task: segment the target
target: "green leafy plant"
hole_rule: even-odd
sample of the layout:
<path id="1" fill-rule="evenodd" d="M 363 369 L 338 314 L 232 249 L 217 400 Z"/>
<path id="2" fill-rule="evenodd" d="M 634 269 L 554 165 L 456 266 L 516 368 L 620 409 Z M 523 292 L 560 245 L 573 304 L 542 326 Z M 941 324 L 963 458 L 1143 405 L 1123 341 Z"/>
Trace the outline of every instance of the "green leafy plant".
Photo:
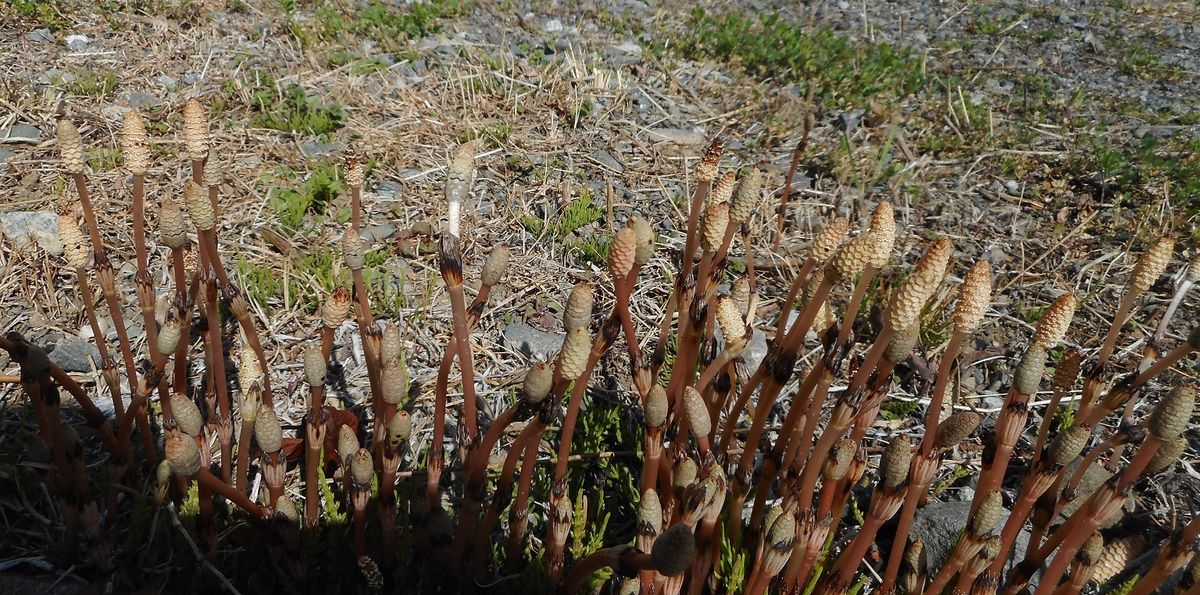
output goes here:
<path id="1" fill-rule="evenodd" d="M 819 95 L 832 105 L 848 104 L 863 105 L 872 97 L 879 96 L 884 100 L 906 96 L 918 90 L 924 82 L 920 60 L 908 50 L 886 44 L 854 43 L 826 27 L 808 28 L 793 24 L 778 14 L 746 16 L 732 11 L 721 14 L 711 14 L 703 8 L 695 8 L 685 31 L 677 40 L 676 51 L 683 56 L 723 61 L 736 60 L 749 75 L 760 78 L 773 78 L 818 85 Z"/>
<path id="2" fill-rule="evenodd" d="M 309 134 L 319 136 L 327 135 L 341 127 L 345 114 L 342 108 L 336 104 L 324 104 L 309 96 L 304 88 L 294 84 L 290 85 L 280 93 L 276 91 L 274 82 L 268 78 L 251 96 L 251 107 L 254 112 L 251 117 L 251 123 L 256 126 L 291 133 Z"/>

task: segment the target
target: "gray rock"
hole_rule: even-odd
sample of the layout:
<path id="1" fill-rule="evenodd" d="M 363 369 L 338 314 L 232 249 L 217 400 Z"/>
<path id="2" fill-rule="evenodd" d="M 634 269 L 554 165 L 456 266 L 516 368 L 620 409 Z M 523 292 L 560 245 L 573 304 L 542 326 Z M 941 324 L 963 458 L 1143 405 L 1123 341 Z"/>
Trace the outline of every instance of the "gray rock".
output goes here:
<path id="1" fill-rule="evenodd" d="M 153 81 L 160 86 L 167 89 L 173 89 L 177 86 L 178 82 L 174 77 L 164 74 L 154 77 Z"/>
<path id="2" fill-rule="evenodd" d="M 605 167 L 618 173 L 623 173 L 625 167 L 612 154 L 604 150 L 598 150 L 591 154 L 592 159 L 598 162 Z"/>
<path id="3" fill-rule="evenodd" d="M 543 27 L 543 30 L 549 33 L 553 33 L 562 32 L 564 27 L 560 19 L 551 19 L 546 21 Z"/>
<path id="4" fill-rule="evenodd" d="M 702 134 L 693 130 L 673 128 L 661 128 L 649 130 L 649 140 L 656 142 L 668 142 L 683 145 L 701 145 L 707 142 L 706 137 Z"/>
<path id="5" fill-rule="evenodd" d="M 608 48 L 605 52 L 605 57 L 614 64 L 623 65 L 637 64 L 642 62 L 642 54 L 643 50 L 641 46 L 633 42 L 626 42 L 619 45 Z"/>
<path id="6" fill-rule="evenodd" d="M 77 34 L 72 34 L 66 38 L 65 43 L 67 48 L 72 51 L 80 51 L 87 48 L 91 40 L 85 35 Z"/>
<path id="7" fill-rule="evenodd" d="M 32 31 L 26 34 L 26 39 L 36 43 L 53 43 L 53 37 L 49 29 L 45 28 L 41 28 Z"/>
<path id="8" fill-rule="evenodd" d="M 390 53 L 379 53 L 371 56 L 370 59 L 379 64 L 389 67 L 396 64 L 397 61 L 394 54 Z"/>
<path id="9" fill-rule="evenodd" d="M 908 539 L 920 539 L 924 542 L 927 570 L 931 576 L 944 564 L 964 527 L 971 507 L 971 501 L 932 502 L 917 511 Z M 1009 556 L 1005 571 L 1011 570 L 1023 555 L 1030 539 L 1028 532 L 1022 528 L 1016 539 L 1016 544 Z M 997 528 L 1002 527 L 1008 516 L 1009 511 L 1005 510 Z M 1036 577 L 1030 586 L 1037 586 Z"/>
<path id="10" fill-rule="evenodd" d="M 9 167 L 7 161 L 12 158 L 15 154 L 12 150 L 4 148 L 0 148 L 0 173 L 4 172 Z"/>
<path id="11" fill-rule="evenodd" d="M 313 157 L 339 153 L 345 149 L 340 143 L 325 143 L 313 141 L 301 144 L 300 149 L 305 156 Z"/>
<path id="12" fill-rule="evenodd" d="M 103 365 L 98 348 L 91 341 L 75 338 L 61 339 L 49 354 L 51 361 L 67 372 L 91 372 L 90 360 L 95 362 L 97 369 Z"/>
<path id="13" fill-rule="evenodd" d="M 504 329 L 502 338 L 505 345 L 529 356 L 548 361 L 557 354 L 561 347 L 564 337 L 560 334 L 543 332 L 523 323 L 511 323 Z"/>
<path id="14" fill-rule="evenodd" d="M 768 343 L 766 334 L 761 329 L 753 329 L 751 338 L 742 354 L 747 370 L 753 372 L 757 370 L 761 364 L 768 350 Z"/>
<path id="15" fill-rule="evenodd" d="M 131 91 L 124 94 L 124 98 L 133 108 L 153 108 L 162 105 L 162 100 L 152 95 L 136 91 Z"/>
<path id="16" fill-rule="evenodd" d="M 1181 126 L 1174 126 L 1166 125 L 1162 126 L 1146 125 L 1141 125 L 1133 131 L 1133 136 L 1138 139 L 1142 139 L 1148 136 L 1155 139 L 1166 139 L 1171 137 L 1182 128 L 1188 128 Z"/>
<path id="17" fill-rule="evenodd" d="M 384 181 L 375 189 L 375 193 L 379 196 L 385 198 L 394 198 L 400 195 L 402 189 L 400 184 L 394 181 Z"/>
<path id="18" fill-rule="evenodd" d="M 106 119 L 110 121 L 120 121 L 134 108 L 121 105 L 108 105 L 101 108 L 100 111 L 101 115 Z"/>
<path id="19" fill-rule="evenodd" d="M 54 212 L 40 211 L 17 211 L 0 214 L 0 233 L 7 237 L 20 249 L 27 249 L 31 247 L 28 240 L 32 237 L 37 246 L 53 254 L 62 254 L 63 250 L 58 232 L 58 217 Z"/>
<path id="20" fill-rule="evenodd" d="M 11 143 L 19 143 L 36 144 L 41 141 L 41 132 L 37 127 L 26 124 L 20 124 L 5 128 L 0 128 L 0 142 Z"/>
<path id="21" fill-rule="evenodd" d="M 383 242 L 391 238 L 396 232 L 396 226 L 391 224 L 379 224 L 366 227 L 359 234 L 366 242 L 371 243 Z"/>
<path id="22" fill-rule="evenodd" d="M 183 74 L 181 78 L 182 83 L 186 85 L 191 85 L 195 84 L 201 80 L 203 74 L 196 72 L 189 72 Z"/>
<path id="23" fill-rule="evenodd" d="M 398 67 L 400 74 L 410 81 L 415 82 L 420 81 L 421 77 L 412 67 L 407 64 L 403 64 Z"/>

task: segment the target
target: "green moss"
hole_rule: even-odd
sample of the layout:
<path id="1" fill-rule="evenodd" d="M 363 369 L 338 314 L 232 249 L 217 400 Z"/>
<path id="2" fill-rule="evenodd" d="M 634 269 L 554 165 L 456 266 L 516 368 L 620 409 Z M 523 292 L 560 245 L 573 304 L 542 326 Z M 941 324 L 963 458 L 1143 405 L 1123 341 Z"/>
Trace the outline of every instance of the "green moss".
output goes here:
<path id="1" fill-rule="evenodd" d="M 891 399 L 884 402 L 880 409 L 880 415 L 883 419 L 890 420 L 902 419 L 919 410 L 920 404 L 917 400 L 910 401 L 898 399 Z"/>
<path id="2" fill-rule="evenodd" d="M 52 82 L 66 91 L 69 95 L 97 98 L 102 98 L 111 95 L 118 85 L 118 77 L 115 71 L 104 69 L 95 69 L 84 68 L 71 70 L 68 76 L 59 75 Z"/>
<path id="3" fill-rule="evenodd" d="M 594 203 L 594 195 L 585 189 L 577 200 L 573 201 L 566 207 L 561 215 L 557 231 L 559 236 L 565 236 L 585 226 L 600 220 L 604 214 L 600 207 Z"/>
<path id="4" fill-rule="evenodd" d="M 604 210 L 594 202 L 594 195 L 585 189 L 578 198 L 570 203 L 555 220 L 548 222 L 528 214 L 519 216 L 518 220 L 528 233 L 539 236 L 546 235 L 550 238 L 561 241 L 562 245 L 582 258 L 601 266 L 607 263 L 611 240 L 606 234 L 595 234 L 579 238 L 575 232 L 586 226 L 600 221 L 604 216 Z"/>
<path id="5" fill-rule="evenodd" d="M 477 139 L 482 139 L 485 145 L 490 149 L 494 149 L 503 147 L 509 142 L 512 132 L 511 125 L 506 122 L 500 122 L 491 124 L 476 129 L 472 129 L 459 134 L 456 138 L 460 144 L 468 142 Z"/>
<path id="6" fill-rule="evenodd" d="M 352 75 L 362 75 L 382 73 L 388 71 L 388 66 L 387 62 L 380 58 L 368 57 L 360 57 L 349 51 L 337 51 L 329 54 L 328 59 L 331 66 L 338 67 L 348 67 Z"/>
<path id="7" fill-rule="evenodd" d="M 564 246 L 578 254 L 582 258 L 599 266 L 604 266 L 607 264 L 611 245 L 611 238 L 605 234 L 600 236 L 592 236 L 586 239 L 579 240 L 571 239 L 564 241 Z"/>
<path id="8" fill-rule="evenodd" d="M 4 2 L 15 15 L 35 23 L 39 26 L 55 31 L 69 27 L 71 22 L 63 16 L 64 11 L 59 0 L 5 0 Z"/>
<path id="9" fill-rule="evenodd" d="M 718 525 L 717 529 L 721 531 L 720 548 L 720 557 L 718 562 L 716 575 L 725 592 L 734 593 L 743 588 L 745 584 L 749 553 L 740 543 L 734 543 L 728 533 L 722 530 L 723 525 Z"/>
<path id="10" fill-rule="evenodd" d="M 912 52 L 887 44 L 855 43 L 826 27 L 808 28 L 791 23 L 777 14 L 747 16 L 734 12 L 711 14 L 702 8 L 696 8 L 684 32 L 675 39 L 675 51 L 685 57 L 737 62 L 747 74 L 760 79 L 773 79 L 788 83 L 815 84 L 824 101 L 831 104 L 865 104 L 871 97 L 893 98 L 904 97 L 918 90 L 923 84 L 921 61 Z"/>
<path id="11" fill-rule="evenodd" d="M 304 88 L 298 85 L 289 85 L 280 96 L 273 81 L 268 76 L 251 95 L 251 123 L 256 126 L 288 133 L 303 133 L 321 136 L 329 134 L 341 127 L 345 114 L 341 106 L 335 103 L 326 105 L 315 99 L 308 96 Z"/>
<path id="12" fill-rule="evenodd" d="M 280 168 L 269 174 L 264 174 L 261 186 L 271 198 L 269 202 L 278 215 L 279 229 L 292 234 L 299 230 L 306 215 L 312 214 L 323 220 L 328 217 L 328 210 L 332 202 L 345 188 L 339 166 L 331 160 L 323 160 L 315 163 L 311 172 L 306 176 L 286 168 Z"/>
<path id="13" fill-rule="evenodd" d="M 120 162 L 120 150 L 115 148 L 95 148 L 87 151 L 87 161 L 89 166 L 93 171 L 98 173 L 111 171 L 117 168 Z"/>
<path id="14" fill-rule="evenodd" d="M 439 0 L 408 4 L 401 10 L 391 3 L 372 0 L 364 3 L 322 5 L 315 10 L 311 20 L 303 23 L 296 20 L 293 14 L 289 32 L 307 49 L 322 41 L 336 41 L 348 34 L 363 36 L 375 42 L 382 51 L 394 51 L 405 48 L 408 40 L 421 38 L 441 30 L 441 20 L 464 13 L 464 3 L 458 0 Z"/>

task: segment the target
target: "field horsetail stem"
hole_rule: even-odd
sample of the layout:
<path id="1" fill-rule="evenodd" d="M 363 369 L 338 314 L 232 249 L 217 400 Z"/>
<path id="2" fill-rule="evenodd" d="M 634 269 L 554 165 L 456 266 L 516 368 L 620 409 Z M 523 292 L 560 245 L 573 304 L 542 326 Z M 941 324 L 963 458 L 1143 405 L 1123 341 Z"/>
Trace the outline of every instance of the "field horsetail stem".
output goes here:
<path id="1" fill-rule="evenodd" d="M 330 274 L 298 281 L 321 290 L 291 317 L 277 314 L 250 283 L 230 199 L 245 186 L 230 168 L 235 160 L 198 97 L 169 109 L 125 112 L 119 130 L 122 199 L 110 199 L 111 176 L 91 175 L 82 133 L 69 118 L 58 120 L 57 150 L 67 196 L 56 219 L 66 280 L 75 282 L 77 316 L 96 345 L 95 375 L 75 376 L 15 330 L 0 337 L 0 346 L 21 372 L 12 382 L 29 415 L 30 463 L 48 498 L 26 506 L 52 506 L 70 560 L 105 573 L 110 591 L 132 590 L 150 569 L 169 567 L 180 542 L 225 589 L 465 592 L 505 589 L 534 593 L 620 592 L 645 594 L 764 593 L 1079 593 L 1122 575 L 1135 595 L 1149 594 L 1179 572 L 1179 592 L 1194 592 L 1200 573 L 1192 553 L 1200 526 L 1191 516 L 1135 545 L 1121 529 L 1151 478 L 1186 456 L 1196 393 L 1188 373 L 1174 373 L 1200 346 L 1200 329 L 1175 329 L 1189 314 L 1188 293 L 1200 277 L 1200 258 L 1178 266 L 1174 285 L 1158 281 L 1171 268 L 1177 242 L 1164 233 L 1133 259 L 1113 312 L 1086 283 L 1069 292 L 1034 286 L 1000 259 L 978 257 L 964 234 L 913 237 L 914 205 L 873 199 L 810 206 L 793 187 L 809 143 L 807 131 L 786 174 L 714 141 L 691 164 L 678 221 L 656 221 L 649 204 L 622 203 L 612 191 L 603 249 L 564 279 L 517 277 L 530 257 L 525 235 L 499 243 L 475 225 L 477 196 L 495 190 L 490 138 L 456 144 L 426 176 L 444 185 L 432 208 L 446 222 L 380 236 L 378 220 L 400 212 L 379 207 L 371 178 L 387 175 L 388 156 L 348 152 L 332 164 L 331 197 L 311 209 L 314 247 L 286 243 L 285 302 L 297 283 L 291 266 L 310 256 L 330 261 Z M 438 269 L 421 308 L 380 299 L 380 263 L 414 237 L 436 239 L 436 254 L 407 255 L 406 281 Z M 515 372 L 492 348 L 496 323 L 522 310 L 562 342 L 535 354 Z M 952 543 L 939 548 L 920 524 L 948 488 L 975 488 Z M 992 333 L 1016 299 L 1040 315 L 1030 333 Z M 1003 365 L 997 405 L 982 410 L 967 380 Z M 835 212 L 802 243 L 789 213 L 801 208 Z M 102 448 L 104 486 L 94 490 L 92 441 Z M 1099 315 L 1107 326 L 1093 337 L 1084 324 Z M 163 151 L 178 154 L 178 169 L 156 162 Z M 131 291 L 141 320 L 124 321 Z M 153 138 L 175 126 L 178 142 Z"/>

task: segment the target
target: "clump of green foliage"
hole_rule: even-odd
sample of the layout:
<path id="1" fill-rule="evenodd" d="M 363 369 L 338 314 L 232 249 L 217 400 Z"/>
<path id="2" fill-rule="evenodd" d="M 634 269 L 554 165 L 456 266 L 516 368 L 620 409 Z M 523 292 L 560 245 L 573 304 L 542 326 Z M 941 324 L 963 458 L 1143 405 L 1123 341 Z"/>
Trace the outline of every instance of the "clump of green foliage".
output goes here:
<path id="1" fill-rule="evenodd" d="M 388 65 L 383 59 L 375 57 L 361 57 L 349 51 L 339 51 L 329 54 L 329 62 L 332 66 L 339 67 L 348 66 L 351 74 L 358 75 L 374 74 L 388 71 Z"/>
<path id="2" fill-rule="evenodd" d="M 585 188 L 577 199 L 568 204 L 556 220 L 548 222 L 528 214 L 520 216 L 519 220 L 524 228 L 530 233 L 561 241 L 564 246 L 587 260 L 602 266 L 607 262 L 611 240 L 606 236 L 576 237 L 575 232 L 586 226 L 600 221 L 604 215 L 601 205 L 596 204 L 594 194 Z"/>
<path id="3" fill-rule="evenodd" d="M 280 168 L 271 174 L 264 174 L 262 184 L 271 195 L 271 204 L 278 216 L 279 227 L 285 232 L 294 233 L 299 230 L 306 215 L 311 214 L 322 220 L 327 217 L 327 211 L 333 200 L 343 192 L 345 185 L 337 164 L 331 161 L 323 160 L 315 163 L 311 171 L 306 176 L 287 168 Z M 341 222 L 348 220 L 349 213 L 335 213 L 335 217 Z"/>
<path id="4" fill-rule="evenodd" d="M 365 3 L 346 6 L 322 5 L 314 11 L 312 22 L 302 23 L 293 20 L 290 30 L 305 48 L 309 48 L 321 41 L 333 40 L 348 34 L 360 35 L 372 40 L 383 51 L 396 51 L 404 48 L 408 40 L 421 38 L 440 30 L 440 20 L 461 14 L 465 6 L 458 0 L 435 0 L 430 2 L 410 3 L 401 11 L 390 3 L 371 0 Z"/>
<path id="5" fill-rule="evenodd" d="M 5 4 L 19 17 L 33 21 L 39 25 L 54 31 L 65 28 L 71 23 L 64 17 L 58 0 L 5 0 Z"/>
<path id="6" fill-rule="evenodd" d="M 325 104 L 309 96 L 303 87 L 293 84 L 280 91 L 276 83 L 269 75 L 258 73 L 258 83 L 251 94 L 250 107 L 253 112 L 250 119 L 252 125 L 288 133 L 304 133 L 319 136 L 327 135 L 341 127 L 345 114 L 341 106 L 335 103 Z"/>
<path id="7" fill-rule="evenodd" d="M 711 14 L 703 8 L 695 8 L 685 31 L 676 41 L 676 50 L 681 56 L 736 62 L 752 77 L 777 79 L 783 82 L 817 84 L 818 93 L 828 105 L 862 105 L 872 98 L 894 99 L 906 96 L 920 89 L 924 81 L 920 59 L 910 51 L 885 43 L 856 43 L 825 27 L 807 28 L 789 22 L 778 14 L 747 16 L 737 13 Z"/>
<path id="8" fill-rule="evenodd" d="M 115 71 L 104 69 L 95 69 L 83 68 L 70 71 L 70 76 L 58 75 L 53 82 L 64 89 L 70 95 L 97 98 L 107 97 L 115 91 L 118 83 L 118 77 Z"/>

